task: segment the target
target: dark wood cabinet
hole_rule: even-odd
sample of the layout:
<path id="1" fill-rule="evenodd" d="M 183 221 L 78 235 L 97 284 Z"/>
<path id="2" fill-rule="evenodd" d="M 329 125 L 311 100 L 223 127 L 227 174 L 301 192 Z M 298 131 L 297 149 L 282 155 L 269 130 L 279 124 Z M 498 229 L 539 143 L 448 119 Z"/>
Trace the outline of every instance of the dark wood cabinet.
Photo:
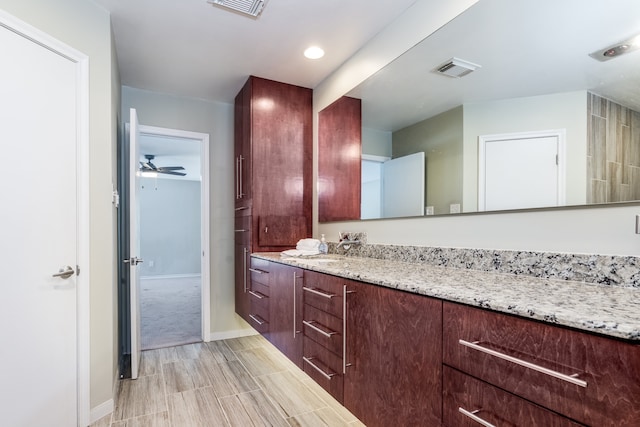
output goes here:
<path id="1" fill-rule="evenodd" d="M 298 240 L 309 236 L 311 232 L 312 208 L 312 91 L 309 89 L 251 76 L 235 98 L 234 113 L 234 156 L 235 177 L 234 181 L 236 228 L 235 280 L 237 313 L 254 326 L 256 322 L 245 313 L 250 296 L 244 282 L 247 266 L 244 256 L 245 250 L 239 246 L 239 238 L 244 239 L 242 243 L 248 252 L 281 251 L 295 246 Z M 238 218 L 241 218 L 242 226 L 238 227 Z"/>
<path id="2" fill-rule="evenodd" d="M 235 302 L 235 312 L 246 321 L 249 322 L 249 302 L 250 277 L 249 273 L 250 261 L 249 253 L 250 247 L 250 216 L 236 216 L 234 233 L 235 235 L 234 253 L 235 259 L 235 286 L 234 290 Z"/>
<path id="3" fill-rule="evenodd" d="M 260 333 L 268 339 L 270 338 L 270 314 L 271 306 L 270 301 L 272 276 L 271 271 L 271 263 L 267 261 L 255 258 L 250 258 L 249 265 L 249 287 L 247 293 L 247 297 L 249 300 L 249 307 L 248 322 Z"/>
<path id="4" fill-rule="evenodd" d="M 312 93 L 310 89 L 251 76 L 235 99 L 234 133 L 236 212 L 241 213 L 250 206 L 252 222 L 251 252 L 279 251 L 286 247 L 294 246 L 299 239 L 307 237 L 311 231 L 312 187 Z"/>
<path id="5" fill-rule="evenodd" d="M 399 425 L 464 427 L 477 425 L 575 427 L 582 425 L 603 426 L 637 426 L 640 419 L 640 345 L 558 326 L 347 279 L 251 257 L 249 274 L 250 316 L 259 320 L 254 327 L 365 424 L 369 427 Z"/>
<path id="6" fill-rule="evenodd" d="M 350 281 L 342 278 L 311 271 L 305 271 L 305 280 L 303 288 L 304 302 L 303 320 L 304 334 L 304 349 L 303 353 L 304 371 L 333 396 L 337 400 L 343 404 L 344 386 L 343 388 L 344 358 L 343 346 L 345 325 L 344 318 L 344 293 L 347 285 Z"/>
<path id="7" fill-rule="evenodd" d="M 271 278 L 270 297 L 271 306 L 270 317 L 270 334 L 269 339 L 280 351 L 301 368 L 303 367 L 302 358 L 303 346 L 302 321 L 303 305 L 302 290 L 304 277 L 302 269 L 271 262 L 270 271 Z"/>
<path id="8" fill-rule="evenodd" d="M 361 136 L 362 132 L 361 115 L 361 100 L 348 97 L 342 97 L 318 113 L 318 214 L 320 222 L 361 219 Z"/>
<path id="9" fill-rule="evenodd" d="M 603 426 L 637 426 L 640 419 L 640 349 L 637 345 L 526 319 L 457 304 L 445 302 L 443 308 L 444 317 L 443 340 L 443 363 L 464 373 L 586 425 Z"/>
<path id="10" fill-rule="evenodd" d="M 479 427 L 483 421 L 496 426 L 512 426 L 577 427 L 581 425 L 533 403 L 451 368 L 443 366 L 443 425 L 449 427 Z"/>
<path id="11" fill-rule="evenodd" d="M 442 301 L 373 285 L 356 282 L 352 282 L 347 285 L 346 304 L 346 373 L 344 377 L 344 405 L 366 425 L 370 427 L 381 426 L 440 425 L 442 405 Z"/>

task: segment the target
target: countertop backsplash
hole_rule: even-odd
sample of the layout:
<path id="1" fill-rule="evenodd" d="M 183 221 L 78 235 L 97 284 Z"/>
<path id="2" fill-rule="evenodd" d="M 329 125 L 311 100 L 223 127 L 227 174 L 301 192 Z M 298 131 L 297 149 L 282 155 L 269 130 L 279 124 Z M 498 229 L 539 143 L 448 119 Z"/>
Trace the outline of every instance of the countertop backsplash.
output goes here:
<path id="1" fill-rule="evenodd" d="M 348 251 L 338 247 L 336 242 L 329 242 L 329 253 L 357 257 L 365 257 L 384 260 L 399 261 L 429 265 L 489 272 L 531 276 L 543 278 L 567 280 L 611 286 L 640 288 L 640 257 L 543 252 L 433 247 L 372 244 L 352 245 Z"/>

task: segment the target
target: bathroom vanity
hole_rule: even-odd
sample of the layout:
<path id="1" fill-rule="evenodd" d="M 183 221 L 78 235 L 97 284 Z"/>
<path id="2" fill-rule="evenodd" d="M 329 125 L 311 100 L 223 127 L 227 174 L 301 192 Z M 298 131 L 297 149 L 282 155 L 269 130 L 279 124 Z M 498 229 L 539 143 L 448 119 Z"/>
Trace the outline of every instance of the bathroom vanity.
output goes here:
<path id="1" fill-rule="evenodd" d="M 308 259 L 282 258 L 279 253 L 253 253 L 251 258 L 269 272 L 270 312 L 264 313 L 262 333 L 367 426 L 412 425 L 475 426 L 479 425 L 562 426 L 585 425 L 635 426 L 640 418 L 640 295 L 638 288 L 600 285 L 368 258 L 332 255 Z"/>

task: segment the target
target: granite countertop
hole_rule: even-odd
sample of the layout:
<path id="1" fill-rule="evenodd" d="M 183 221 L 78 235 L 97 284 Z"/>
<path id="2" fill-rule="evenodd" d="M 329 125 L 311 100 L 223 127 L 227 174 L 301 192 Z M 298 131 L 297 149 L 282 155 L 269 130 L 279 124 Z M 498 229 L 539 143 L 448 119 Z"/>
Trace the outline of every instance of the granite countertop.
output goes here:
<path id="1" fill-rule="evenodd" d="M 515 315 L 631 341 L 640 344 L 640 289 L 606 286 L 562 280 L 543 279 L 527 276 L 491 273 L 474 270 L 451 268 L 369 258 L 334 255 L 325 255 L 308 258 L 283 257 L 278 253 L 252 253 L 254 257 L 368 283 Z"/>

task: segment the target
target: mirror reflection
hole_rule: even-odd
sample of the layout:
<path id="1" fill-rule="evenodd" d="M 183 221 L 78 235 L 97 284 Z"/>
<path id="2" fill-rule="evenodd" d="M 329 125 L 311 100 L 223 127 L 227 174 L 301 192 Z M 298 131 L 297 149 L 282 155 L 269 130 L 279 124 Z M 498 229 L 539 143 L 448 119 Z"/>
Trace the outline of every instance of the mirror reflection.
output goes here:
<path id="1" fill-rule="evenodd" d="M 581 0 L 544 1 L 482 0 L 346 95 L 362 100 L 362 218 L 393 217 L 616 202 L 640 200 L 640 50 L 633 51 L 640 42 L 633 39 L 640 31 L 640 1 L 585 2 Z"/>

